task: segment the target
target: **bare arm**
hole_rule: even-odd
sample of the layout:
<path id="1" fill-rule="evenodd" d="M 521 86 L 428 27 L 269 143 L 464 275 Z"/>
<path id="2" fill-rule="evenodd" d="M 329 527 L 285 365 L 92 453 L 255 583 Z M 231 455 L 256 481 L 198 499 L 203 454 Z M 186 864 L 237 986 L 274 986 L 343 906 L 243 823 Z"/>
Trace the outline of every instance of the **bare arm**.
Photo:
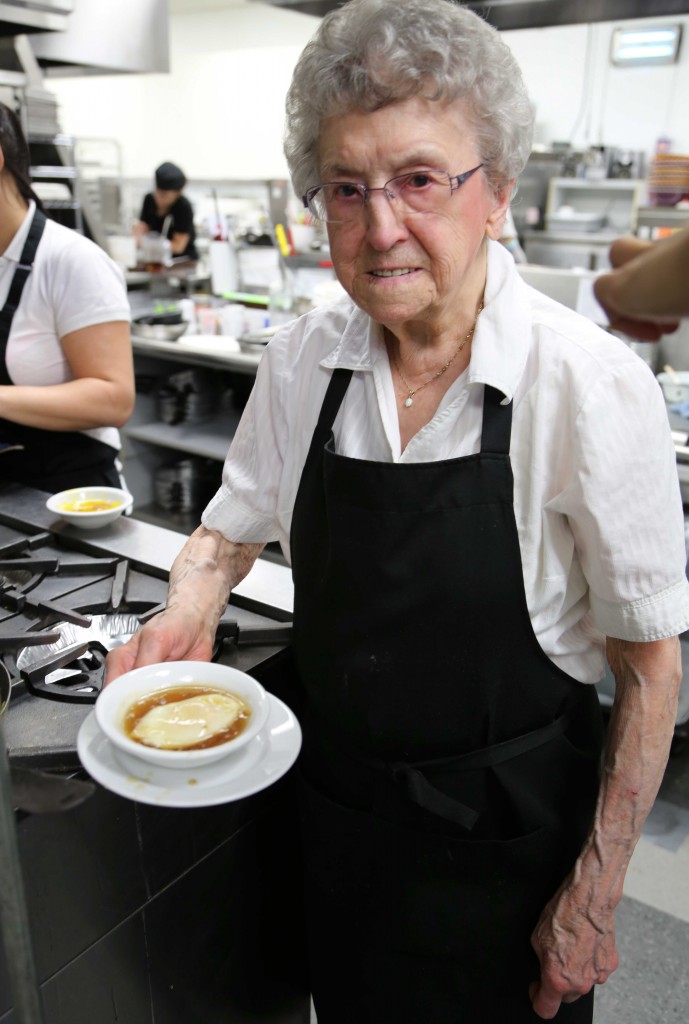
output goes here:
<path id="1" fill-rule="evenodd" d="M 48 430 L 65 431 L 89 429 L 100 426 L 122 426 L 131 414 L 136 399 L 129 323 L 118 321 L 94 325 L 65 335 L 60 342 L 75 379 L 61 384 L 43 386 L 21 385 L 0 386 L 0 415 L 15 423 Z"/>
<path id="2" fill-rule="evenodd" d="M 612 327 L 644 340 L 658 340 L 661 335 L 675 330 L 680 318 L 689 316 L 689 227 L 655 244 L 630 237 L 618 239 L 611 247 L 610 256 L 613 272 L 599 276 L 594 283 L 594 292 L 609 318 Z"/>
<path id="3" fill-rule="evenodd" d="M 159 662 L 175 660 L 210 660 L 217 625 L 227 605 L 231 590 L 247 575 L 263 548 L 263 544 L 237 543 L 227 540 L 219 533 L 200 526 L 189 538 L 173 564 L 170 574 L 166 609 L 143 627 L 127 644 L 112 651 L 107 659 L 107 683 L 129 669 Z"/>
<path id="4" fill-rule="evenodd" d="M 602 984 L 619 965 L 615 939 L 614 911 L 621 898 L 625 874 L 645 820 L 653 804 L 664 773 L 674 729 L 681 672 L 679 639 L 673 638 L 646 643 L 636 643 L 608 638 L 607 654 L 617 685 L 608 731 L 602 782 L 592 830 L 571 874 L 546 907 L 531 939 L 541 964 L 541 982 L 531 992 L 534 1011 L 546 1020 L 555 1017 L 561 1002 L 571 1002 L 597 984 Z"/>
<path id="5" fill-rule="evenodd" d="M 170 240 L 171 244 L 171 251 L 173 255 L 178 255 L 184 252 L 189 241 L 190 236 L 188 233 L 174 232 Z"/>
<path id="6" fill-rule="evenodd" d="M 142 237 L 151 230 L 149 225 L 142 220 L 138 220 L 133 224 L 132 232 L 136 240 L 138 245 Z"/>

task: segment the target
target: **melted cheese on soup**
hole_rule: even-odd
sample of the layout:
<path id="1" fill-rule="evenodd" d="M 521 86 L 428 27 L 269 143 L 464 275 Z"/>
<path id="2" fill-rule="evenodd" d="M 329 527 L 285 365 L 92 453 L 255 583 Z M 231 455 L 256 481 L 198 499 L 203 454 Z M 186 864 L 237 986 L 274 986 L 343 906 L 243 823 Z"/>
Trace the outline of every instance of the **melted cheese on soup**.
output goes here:
<path id="1" fill-rule="evenodd" d="M 199 694 L 153 707 L 140 717 L 129 733 L 133 739 L 148 746 L 164 749 L 182 749 L 199 746 L 219 734 L 228 732 L 234 724 L 247 710 L 246 705 L 236 696 L 223 692 Z"/>

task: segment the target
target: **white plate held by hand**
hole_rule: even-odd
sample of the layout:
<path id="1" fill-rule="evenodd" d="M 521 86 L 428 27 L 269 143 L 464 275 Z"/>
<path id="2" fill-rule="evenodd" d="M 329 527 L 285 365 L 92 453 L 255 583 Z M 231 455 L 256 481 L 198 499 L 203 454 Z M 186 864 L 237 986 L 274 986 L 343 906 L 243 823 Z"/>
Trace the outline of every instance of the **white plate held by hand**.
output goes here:
<path id="1" fill-rule="evenodd" d="M 178 808 L 212 806 L 239 800 L 261 791 L 279 780 L 295 762 L 301 746 L 301 729 L 292 711 L 274 695 L 268 693 L 269 713 L 265 726 L 247 745 L 219 761 L 203 767 L 188 770 L 160 768 L 131 757 L 115 747 L 100 729 L 93 711 L 83 722 L 78 734 L 77 749 L 81 763 L 95 781 L 118 795 L 146 804 Z"/>

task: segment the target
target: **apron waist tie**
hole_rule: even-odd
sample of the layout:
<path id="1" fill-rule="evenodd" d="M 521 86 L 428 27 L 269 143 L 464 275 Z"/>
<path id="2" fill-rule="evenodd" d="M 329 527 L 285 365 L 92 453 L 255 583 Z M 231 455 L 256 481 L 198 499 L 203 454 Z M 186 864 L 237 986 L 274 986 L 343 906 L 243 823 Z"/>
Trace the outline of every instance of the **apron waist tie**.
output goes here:
<path id="1" fill-rule="evenodd" d="M 478 812 L 434 787 L 421 772 L 409 765 L 402 765 L 398 769 L 394 769 L 392 773 L 395 780 L 403 785 L 406 795 L 410 801 L 440 818 L 452 822 L 469 831 L 473 828 L 479 817 Z"/>
<path id="2" fill-rule="evenodd" d="M 573 716 L 573 709 L 568 711 L 547 725 L 500 743 L 458 756 L 411 763 L 403 762 L 381 762 L 387 774 L 397 782 L 402 784 L 409 799 L 414 803 L 437 816 L 471 830 L 478 819 L 480 813 L 439 790 L 428 781 L 422 770 L 427 768 L 460 771 L 478 770 L 499 764 L 540 747 L 566 731 Z"/>

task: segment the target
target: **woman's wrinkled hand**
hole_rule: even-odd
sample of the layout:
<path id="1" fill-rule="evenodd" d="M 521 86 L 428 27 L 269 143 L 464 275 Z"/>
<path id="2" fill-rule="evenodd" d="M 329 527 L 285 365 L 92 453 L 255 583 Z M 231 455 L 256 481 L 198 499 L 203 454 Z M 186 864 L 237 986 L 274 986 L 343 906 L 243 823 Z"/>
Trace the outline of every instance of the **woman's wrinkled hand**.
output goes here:
<path id="1" fill-rule="evenodd" d="M 187 660 L 210 661 L 214 639 L 207 622 L 195 617 L 187 611 L 168 608 L 147 622 L 127 643 L 116 648 L 109 653 L 106 660 L 104 685 L 108 685 L 119 676 L 132 669 L 168 661 Z"/>
<path id="2" fill-rule="evenodd" d="M 532 935 L 531 942 L 541 964 L 541 981 L 532 983 L 529 992 L 534 1012 L 543 1019 L 549 1020 L 555 1017 L 562 1003 L 570 1003 L 588 993 L 594 985 L 604 983 L 618 966 L 619 958 L 616 946 L 614 911 L 597 909 L 595 913 L 577 901 L 574 891 L 565 885 L 547 905 Z"/>

